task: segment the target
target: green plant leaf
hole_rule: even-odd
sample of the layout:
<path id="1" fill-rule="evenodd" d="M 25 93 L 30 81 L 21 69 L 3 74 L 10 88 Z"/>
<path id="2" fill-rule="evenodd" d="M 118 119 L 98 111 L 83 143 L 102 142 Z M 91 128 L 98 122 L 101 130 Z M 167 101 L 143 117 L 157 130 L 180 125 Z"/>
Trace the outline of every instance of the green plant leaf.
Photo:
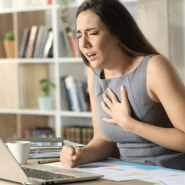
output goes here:
<path id="1" fill-rule="evenodd" d="M 9 31 L 5 33 L 4 38 L 5 41 L 14 41 L 14 31 Z"/>

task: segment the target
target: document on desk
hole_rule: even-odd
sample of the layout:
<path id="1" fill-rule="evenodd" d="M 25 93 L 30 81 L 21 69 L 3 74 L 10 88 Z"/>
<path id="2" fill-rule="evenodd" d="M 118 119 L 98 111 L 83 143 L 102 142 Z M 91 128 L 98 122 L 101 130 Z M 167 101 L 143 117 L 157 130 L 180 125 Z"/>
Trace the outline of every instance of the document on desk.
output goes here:
<path id="1" fill-rule="evenodd" d="M 185 172 L 174 170 L 174 171 L 170 169 L 169 170 L 165 168 L 153 166 L 143 165 L 114 160 L 107 160 L 105 161 L 97 162 L 80 165 L 77 167 L 71 169 L 83 171 L 88 171 L 90 172 L 105 175 L 102 179 L 114 181 L 121 181 L 141 179 L 145 179 L 145 181 L 150 180 L 148 179 L 153 178 L 166 177 L 174 175 L 185 176 Z M 45 164 L 46 165 L 54 166 L 57 167 L 62 168 L 60 161 L 59 163 L 55 163 Z M 159 182 L 158 178 L 156 182 Z"/>

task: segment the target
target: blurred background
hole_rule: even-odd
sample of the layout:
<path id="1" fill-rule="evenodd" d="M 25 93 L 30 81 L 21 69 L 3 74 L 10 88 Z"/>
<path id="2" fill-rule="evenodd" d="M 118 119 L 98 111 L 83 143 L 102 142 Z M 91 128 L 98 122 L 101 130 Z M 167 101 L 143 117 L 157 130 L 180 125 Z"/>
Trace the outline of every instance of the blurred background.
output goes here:
<path id="1" fill-rule="evenodd" d="M 0 135 L 4 141 L 8 138 L 13 137 L 59 137 L 76 142 L 87 144 L 93 136 L 91 107 L 89 102 L 89 98 L 87 84 L 87 69 L 79 55 L 76 39 L 76 25 L 75 14 L 79 5 L 84 1 L 82 0 L 0 0 Z M 130 12 L 147 38 L 160 53 L 169 59 L 169 60 L 176 68 L 184 84 L 185 82 L 185 0 L 120 0 Z"/>

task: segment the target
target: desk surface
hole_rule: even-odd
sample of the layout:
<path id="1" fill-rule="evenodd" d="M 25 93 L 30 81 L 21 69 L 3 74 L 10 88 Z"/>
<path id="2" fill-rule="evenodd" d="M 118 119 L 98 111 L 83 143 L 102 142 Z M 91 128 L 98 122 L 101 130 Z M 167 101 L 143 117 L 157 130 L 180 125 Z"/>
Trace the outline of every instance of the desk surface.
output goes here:
<path id="1" fill-rule="evenodd" d="M 98 179 L 99 180 L 88 181 L 78 182 L 68 183 L 66 184 L 77 185 L 155 185 L 152 183 L 146 182 L 137 180 L 117 182 L 109 181 Z M 0 185 L 21 185 L 18 183 L 12 182 L 0 180 Z M 38 160 L 34 159 L 28 161 L 28 164 L 37 164 L 38 162 Z"/>

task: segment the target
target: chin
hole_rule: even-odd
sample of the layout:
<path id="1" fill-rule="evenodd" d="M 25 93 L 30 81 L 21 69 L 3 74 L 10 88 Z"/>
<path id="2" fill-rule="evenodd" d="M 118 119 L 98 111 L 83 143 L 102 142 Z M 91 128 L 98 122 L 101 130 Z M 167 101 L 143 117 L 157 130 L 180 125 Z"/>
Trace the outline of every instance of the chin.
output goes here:
<path id="1" fill-rule="evenodd" d="M 102 63 L 95 61 L 91 61 L 93 62 L 89 62 L 92 68 L 95 69 L 102 69 Z"/>

